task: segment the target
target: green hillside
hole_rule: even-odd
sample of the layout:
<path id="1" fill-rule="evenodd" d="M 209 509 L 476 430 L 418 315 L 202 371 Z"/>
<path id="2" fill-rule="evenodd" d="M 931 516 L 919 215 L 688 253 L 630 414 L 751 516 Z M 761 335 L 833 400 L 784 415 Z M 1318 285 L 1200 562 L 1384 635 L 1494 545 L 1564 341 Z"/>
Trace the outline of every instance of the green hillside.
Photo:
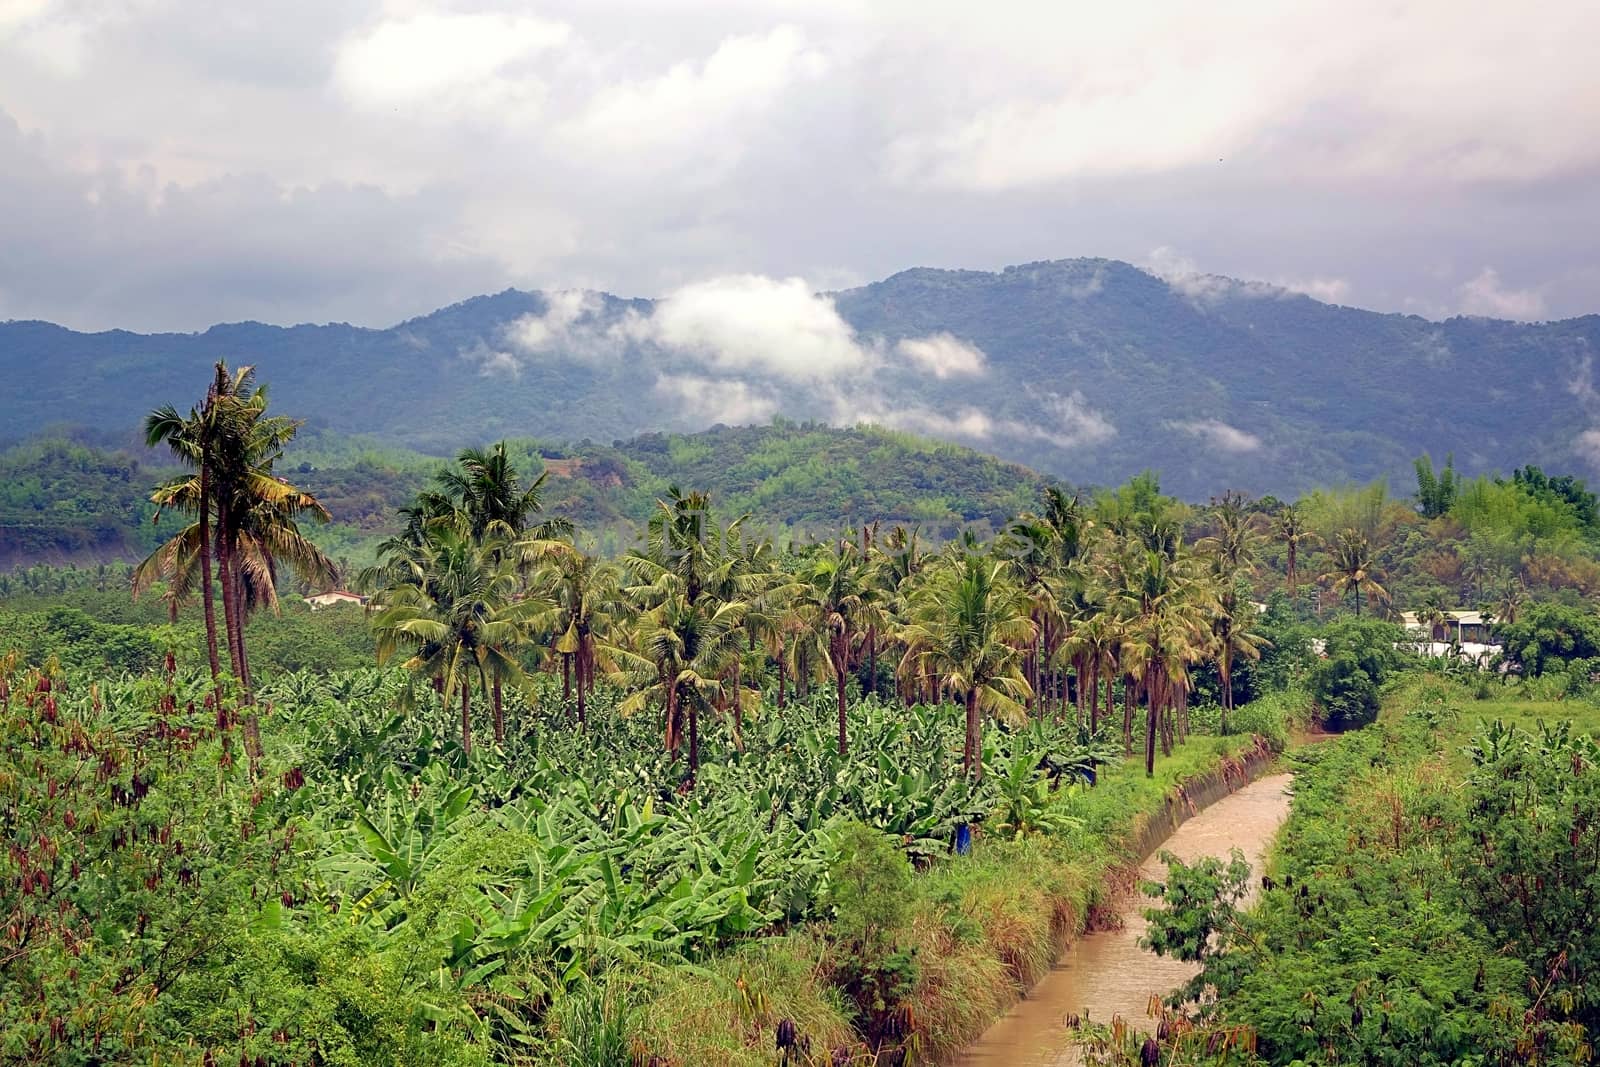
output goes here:
<path id="1" fill-rule="evenodd" d="M 572 519 L 609 554 L 622 550 L 671 484 L 707 489 L 729 514 L 746 513 L 776 537 L 821 536 L 847 525 L 876 521 L 920 525 L 930 538 L 946 538 L 967 527 L 986 537 L 1009 516 L 1031 505 L 1045 479 L 1031 471 L 960 446 L 869 427 L 842 429 L 779 420 L 767 426 L 715 429 L 696 434 L 649 434 L 610 445 L 565 445 L 515 438 L 508 445 L 521 470 L 548 472 L 545 501 L 550 512 Z M 0 565 L 138 558 L 155 545 L 172 520 L 153 527 L 149 491 L 165 470 L 139 455 L 62 440 L 44 440 L 0 452 Z M 324 431 L 297 442 L 283 463 L 284 473 L 322 500 L 334 517 L 331 525 L 309 530 L 326 552 L 358 561 L 367 559 L 374 543 L 397 528 L 397 512 L 444 462 L 442 457 Z"/>

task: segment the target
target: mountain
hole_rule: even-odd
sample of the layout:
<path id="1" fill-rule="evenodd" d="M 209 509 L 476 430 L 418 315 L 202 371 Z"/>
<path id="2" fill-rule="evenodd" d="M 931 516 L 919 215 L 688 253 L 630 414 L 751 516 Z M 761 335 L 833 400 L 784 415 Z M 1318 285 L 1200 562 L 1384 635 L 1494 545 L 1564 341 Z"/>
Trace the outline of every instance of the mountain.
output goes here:
<path id="1" fill-rule="evenodd" d="M 705 289 L 652 302 L 595 293 L 506 292 L 472 299 L 393 327 L 222 325 L 197 334 L 78 333 L 40 321 L 0 323 L 0 370 L 9 387 L 0 405 L 0 434 L 18 440 L 52 427 L 129 428 L 157 402 L 193 402 L 210 361 L 255 362 L 282 410 L 306 417 L 312 427 L 368 435 L 433 453 L 504 436 L 597 441 L 786 417 L 846 424 L 869 420 L 960 442 L 1078 483 L 1112 484 L 1143 468 L 1157 469 L 1167 490 L 1198 500 L 1228 487 L 1290 495 L 1318 485 L 1406 473 L 1415 454 L 1454 452 L 1458 468 L 1470 473 L 1532 463 L 1568 471 L 1600 457 L 1600 396 L 1590 374 L 1600 342 L 1600 315 L 1536 325 L 1465 317 L 1438 321 L 1330 305 L 1274 286 L 1213 276 L 1162 279 L 1116 260 L 1074 259 L 1013 267 L 997 272 L 913 269 L 863 287 L 816 297 L 779 289 Z"/>

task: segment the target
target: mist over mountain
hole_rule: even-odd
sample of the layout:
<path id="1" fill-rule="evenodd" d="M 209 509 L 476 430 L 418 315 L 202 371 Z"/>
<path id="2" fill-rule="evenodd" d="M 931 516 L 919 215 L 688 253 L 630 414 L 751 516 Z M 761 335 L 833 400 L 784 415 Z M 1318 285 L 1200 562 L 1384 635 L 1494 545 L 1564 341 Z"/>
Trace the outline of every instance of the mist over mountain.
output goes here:
<path id="1" fill-rule="evenodd" d="M 211 361 L 252 362 L 272 389 L 275 408 L 307 419 L 312 427 L 371 434 L 420 449 L 442 451 L 504 435 L 605 442 L 651 431 L 766 422 L 779 415 L 843 425 L 872 422 L 966 444 L 1077 483 L 1111 483 L 1149 467 L 1178 495 L 1199 499 L 1226 488 L 1292 494 L 1320 484 L 1404 473 L 1415 454 L 1452 452 L 1466 472 L 1532 463 L 1584 473 L 1600 460 L 1600 395 L 1593 379 L 1600 315 L 1540 324 L 1460 317 L 1442 322 L 1331 305 L 1276 286 L 1207 275 L 1159 277 L 1119 261 L 1075 259 L 1016 266 L 997 272 L 912 269 L 860 288 L 819 295 L 798 280 L 736 275 L 693 284 L 653 301 L 589 292 L 505 292 L 471 299 L 395 326 L 221 324 L 199 334 L 79 333 L 40 321 L 0 323 L 0 366 L 7 382 L 0 437 L 12 441 L 63 425 L 125 432 L 159 402 L 191 403 Z"/>

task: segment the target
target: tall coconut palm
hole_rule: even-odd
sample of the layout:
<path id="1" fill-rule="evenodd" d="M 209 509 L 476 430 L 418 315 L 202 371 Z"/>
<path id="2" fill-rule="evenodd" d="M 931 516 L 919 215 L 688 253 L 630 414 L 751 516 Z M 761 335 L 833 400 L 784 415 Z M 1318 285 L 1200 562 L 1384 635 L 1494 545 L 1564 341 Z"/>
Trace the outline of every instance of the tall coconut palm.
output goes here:
<path id="1" fill-rule="evenodd" d="M 1247 598 L 1241 596 L 1237 584 L 1230 582 L 1220 588 L 1212 629 L 1215 640 L 1213 649 L 1221 687 L 1220 731 L 1226 735 L 1228 714 L 1235 709 L 1234 692 L 1234 668 L 1239 660 L 1258 661 L 1269 642 L 1252 628 L 1257 612 Z"/>
<path id="2" fill-rule="evenodd" d="M 796 602 L 818 647 L 818 662 L 826 662 L 831 668 L 836 690 L 839 755 L 847 754 L 847 681 L 856 647 L 876 602 L 877 588 L 873 578 L 873 567 L 852 539 L 843 538 L 826 548 L 807 564 L 800 577 Z"/>
<path id="3" fill-rule="evenodd" d="M 523 675 L 513 651 L 527 640 L 529 628 L 554 606 L 547 600 L 522 595 L 522 583 L 517 564 L 498 540 L 479 541 L 463 528 L 447 524 L 432 528 L 425 543 L 410 553 L 408 577 L 380 591 L 374 598 L 373 628 L 377 636 L 380 663 L 386 661 L 396 650 L 407 649 L 412 653 L 403 665 L 413 673 L 436 680 L 446 707 L 459 697 L 463 756 L 470 758 L 472 750 L 471 693 L 475 681 L 481 694 L 489 692 L 491 674 L 514 681 Z"/>
<path id="4" fill-rule="evenodd" d="M 904 632 L 907 649 L 901 670 L 931 669 L 943 677 L 965 709 L 964 772 L 972 779 L 982 778 L 981 723 L 985 713 L 1017 720 L 1026 717 L 1025 703 L 1032 694 L 1023 670 L 1026 652 L 1036 636 L 1028 597 L 1007 575 L 1007 565 L 970 552 L 952 565 L 941 566 L 918 597 L 911 621 Z"/>
<path id="5" fill-rule="evenodd" d="M 132 581 L 135 596 L 157 578 L 171 580 L 177 599 L 189 594 L 197 573 L 206 616 L 208 661 L 215 678 L 220 671 L 211 580 L 213 555 L 221 582 L 225 629 L 233 673 L 241 687 L 242 703 L 251 704 L 251 677 L 243 626 L 248 613 L 257 606 L 276 608 L 279 564 L 288 564 L 307 577 L 331 575 L 333 564 L 301 534 L 296 520 L 307 515 L 322 523 L 330 516 L 317 499 L 274 475 L 273 467 L 300 424 L 282 416 L 268 416 L 266 388 L 255 385 L 253 368 L 243 367 L 231 373 L 219 360 L 203 405 L 181 418 L 170 405 L 156 410 L 146 419 L 146 437 L 152 445 L 164 443 L 195 472 L 158 487 L 151 497 L 160 510 L 179 509 L 196 517 L 137 567 Z M 260 758 L 259 724 L 253 711 L 246 716 L 246 741 L 253 758 Z"/>
<path id="6" fill-rule="evenodd" d="M 724 680 L 730 658 L 738 655 L 737 635 L 740 630 L 744 606 L 703 597 L 691 603 L 680 591 L 665 598 L 639 617 L 633 649 L 616 651 L 620 677 L 632 683 L 633 693 L 618 706 L 621 714 L 633 714 L 654 700 L 665 709 L 668 752 L 677 752 L 685 719 L 688 737 L 688 788 L 696 783 L 699 764 L 699 725 L 702 713 L 714 712 L 726 695 Z"/>
<path id="7" fill-rule="evenodd" d="M 1030 687 L 1030 710 L 1040 697 L 1043 660 L 1041 641 L 1045 634 L 1051 632 L 1057 613 L 1058 582 L 1055 531 L 1049 523 L 1032 515 L 1025 514 L 1012 521 L 998 542 L 997 548 L 1010 565 L 1011 576 L 1029 601 L 1034 633 L 1033 644 L 1027 654 L 1025 667 Z"/>
<path id="8" fill-rule="evenodd" d="M 1138 672 L 1148 707 L 1146 738 L 1146 772 L 1153 776 L 1156 743 L 1165 710 L 1173 700 L 1176 686 L 1184 682 L 1184 664 L 1197 656 L 1197 635 L 1207 631 L 1212 605 L 1189 557 L 1170 558 L 1161 551 L 1144 549 L 1120 564 L 1125 583 L 1116 593 L 1124 605 L 1130 639 L 1124 657 L 1124 670 L 1130 674 Z"/>
<path id="9" fill-rule="evenodd" d="M 1367 589 L 1370 599 L 1381 603 L 1388 599 L 1388 592 L 1381 583 L 1383 573 L 1376 563 L 1370 542 L 1365 535 L 1353 529 L 1346 529 L 1338 535 L 1332 547 L 1332 568 L 1319 579 L 1330 584 L 1341 597 L 1347 592 L 1354 592 L 1355 614 L 1359 617 L 1361 613 L 1361 595 L 1363 587 Z"/>
<path id="10" fill-rule="evenodd" d="M 1297 504 L 1286 504 L 1273 518 L 1273 531 L 1277 539 L 1284 544 L 1286 552 L 1286 584 L 1289 597 L 1294 598 L 1298 595 L 1299 572 L 1298 567 L 1300 548 L 1316 543 L 1316 535 L 1308 526 Z"/>
<path id="11" fill-rule="evenodd" d="M 503 538 L 516 539 L 529 535 L 538 540 L 549 541 L 572 534 L 571 522 L 561 518 L 549 518 L 536 522 L 535 517 L 542 511 L 544 484 L 548 475 L 543 472 L 526 487 L 508 456 L 506 443 L 502 441 L 488 449 L 468 448 L 459 453 L 455 467 L 448 467 L 436 474 L 438 497 L 460 510 L 466 516 L 471 536 L 481 540 L 492 533 Z M 438 499 L 430 505 L 437 510 Z"/>
<path id="12" fill-rule="evenodd" d="M 574 548 L 565 550 L 549 553 L 545 564 L 535 577 L 534 585 L 553 601 L 555 610 L 552 622 L 553 650 L 569 664 L 576 683 L 576 714 L 580 727 L 586 723 L 588 697 L 592 693 L 598 669 L 609 667 L 609 652 L 613 626 L 620 624 L 628 610 L 615 569 Z"/>

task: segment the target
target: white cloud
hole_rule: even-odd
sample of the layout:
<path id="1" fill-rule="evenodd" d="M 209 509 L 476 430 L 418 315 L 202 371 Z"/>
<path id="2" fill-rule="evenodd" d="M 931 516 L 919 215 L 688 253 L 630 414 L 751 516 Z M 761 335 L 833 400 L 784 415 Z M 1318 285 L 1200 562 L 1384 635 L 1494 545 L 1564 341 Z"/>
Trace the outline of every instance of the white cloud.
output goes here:
<path id="1" fill-rule="evenodd" d="M 1258 450 L 1262 445 L 1261 439 L 1255 435 L 1213 418 L 1178 421 L 1169 424 L 1173 428 L 1198 439 L 1203 443 L 1221 451 L 1233 453 L 1246 453 Z"/>
<path id="2" fill-rule="evenodd" d="M 656 391 L 676 402 L 684 414 L 694 416 L 697 425 L 709 425 L 714 423 L 747 424 L 767 421 L 778 411 L 778 404 L 771 396 L 746 382 L 733 379 L 717 379 L 694 375 L 661 375 L 656 382 Z"/>
<path id="3" fill-rule="evenodd" d="M 1109 66 L 1079 76 L 1059 95 L 1033 100 L 1003 100 L 956 119 L 940 130 L 897 137 L 886 149 L 887 173 L 900 183 L 998 191 L 1067 179 L 1150 173 L 1193 165 L 1241 150 L 1277 107 L 1269 96 L 1260 92 L 1248 70 L 1218 54 L 1204 71 L 1135 64 L 1120 72 Z"/>
<path id="4" fill-rule="evenodd" d="M 626 322 L 605 324 L 598 319 L 604 307 L 600 294 L 587 290 L 563 290 L 546 294 L 547 306 L 543 314 L 528 314 L 515 319 L 504 329 L 505 342 L 523 354 L 554 356 L 598 361 L 618 358 L 626 345 L 628 326 Z"/>
<path id="5" fill-rule="evenodd" d="M 481 376 L 494 377 L 516 378 L 520 376 L 522 365 L 518 357 L 511 352 L 491 347 L 480 341 L 476 344 L 459 352 L 460 358 L 476 365 Z"/>
<path id="6" fill-rule="evenodd" d="M 1600 429 L 1591 429 L 1580 433 L 1574 440 L 1573 445 L 1574 453 L 1586 461 L 1593 467 L 1600 470 Z"/>
<path id="7" fill-rule="evenodd" d="M 1533 289 L 1515 290 L 1502 285 L 1498 272 L 1486 266 L 1477 276 L 1462 284 L 1459 289 L 1460 309 L 1463 314 L 1499 318 L 1525 320 L 1542 318 L 1545 312 L 1545 303 L 1541 294 Z"/>
<path id="8" fill-rule="evenodd" d="M 1341 278 L 1311 278 L 1302 280 L 1280 279 L 1276 284 L 1289 292 L 1302 294 L 1327 304 L 1345 304 L 1349 301 L 1352 287 L 1348 280 Z"/>
<path id="9" fill-rule="evenodd" d="M 784 24 L 764 34 L 730 36 L 703 63 L 679 62 L 657 78 L 616 82 L 597 91 L 582 112 L 561 126 L 560 135 L 575 151 L 614 162 L 647 161 L 650 169 L 723 167 L 737 159 L 741 151 L 741 127 L 779 101 L 782 94 L 825 73 L 828 64 L 821 52 L 809 47 L 801 30 Z"/>
<path id="10" fill-rule="evenodd" d="M 1106 417 L 1092 408 L 1080 390 L 1075 390 L 1066 395 L 1046 393 L 1041 402 L 1051 417 L 1050 421 L 1042 425 L 1012 423 L 1013 431 L 1025 436 L 1037 437 L 1064 449 L 1098 444 L 1116 435 L 1116 428 Z"/>
<path id="11" fill-rule="evenodd" d="M 802 278 L 774 279 L 756 275 L 733 275 L 685 285 L 657 303 L 653 313 L 634 327 L 636 335 L 690 355 L 721 371 L 773 375 L 797 381 L 829 379 L 867 369 L 868 354 L 829 298 L 816 295 Z"/>
<path id="12" fill-rule="evenodd" d="M 981 349 L 946 332 L 942 332 L 924 337 L 903 339 L 894 346 L 896 353 L 941 380 L 956 376 L 974 376 L 984 374 L 987 364 L 986 355 Z"/>
<path id="13" fill-rule="evenodd" d="M 373 108 L 404 107 L 446 112 L 460 109 L 483 112 L 537 105 L 543 98 L 545 86 L 528 65 L 534 58 L 569 41 L 570 27 L 532 16 L 483 13 L 426 13 L 382 21 L 341 44 L 334 71 L 337 84 L 355 104 Z"/>
<path id="14" fill-rule="evenodd" d="M 890 410 L 884 410 L 857 420 L 872 422 L 904 431 L 937 437 L 960 437 L 986 441 L 994 432 L 994 421 L 980 410 L 968 406 L 948 415 L 922 406 Z"/>

